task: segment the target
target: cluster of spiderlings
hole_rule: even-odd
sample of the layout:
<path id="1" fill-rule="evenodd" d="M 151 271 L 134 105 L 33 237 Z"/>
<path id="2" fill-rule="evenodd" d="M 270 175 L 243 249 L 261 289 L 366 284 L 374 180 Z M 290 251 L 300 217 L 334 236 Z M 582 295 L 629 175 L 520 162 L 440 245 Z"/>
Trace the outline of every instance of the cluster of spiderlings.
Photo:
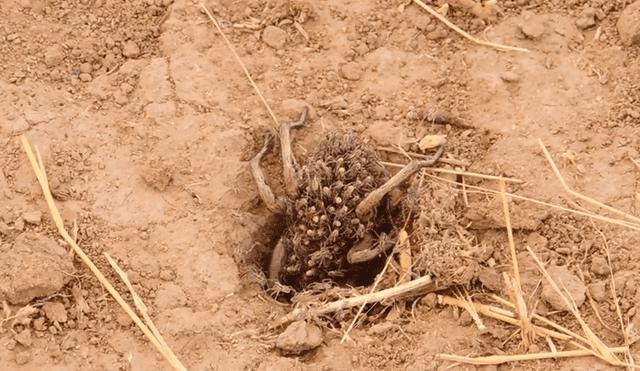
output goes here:
<path id="1" fill-rule="evenodd" d="M 287 232 L 287 251 L 291 251 L 285 264 L 285 272 L 291 274 L 301 274 L 304 281 L 311 282 L 318 281 L 328 276 L 339 276 L 346 257 L 346 250 L 353 241 L 363 237 L 366 231 L 374 227 L 375 218 L 365 221 L 357 219 L 354 208 L 371 192 L 389 179 L 390 175 L 380 163 L 377 155 L 356 138 L 355 134 L 346 132 L 335 132 L 330 134 L 322 142 L 300 170 L 299 193 L 297 199 L 292 201 L 291 211 L 296 222 Z"/>

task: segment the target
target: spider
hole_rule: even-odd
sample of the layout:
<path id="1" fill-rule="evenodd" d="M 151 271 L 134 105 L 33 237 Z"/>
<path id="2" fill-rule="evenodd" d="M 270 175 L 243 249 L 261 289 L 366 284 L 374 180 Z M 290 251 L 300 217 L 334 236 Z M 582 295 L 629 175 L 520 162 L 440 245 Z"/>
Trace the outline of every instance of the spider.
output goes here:
<path id="1" fill-rule="evenodd" d="M 272 252 L 266 271 L 268 278 L 298 290 L 304 289 L 310 284 L 328 279 L 333 280 L 341 279 L 348 283 L 357 274 L 372 274 L 368 264 L 390 247 L 403 211 L 402 195 L 397 187 L 421 168 L 436 164 L 444 150 L 444 145 L 440 146 L 432 159 L 413 161 L 392 177 L 380 162 L 380 158 L 350 131 L 335 131 L 328 134 L 302 166 L 298 164 L 292 151 L 292 131 L 306 126 L 309 114 L 308 107 L 304 107 L 298 120 L 282 123 L 276 132 L 270 129 L 265 133 L 263 145 L 250 161 L 250 169 L 262 200 L 271 212 L 284 215 L 283 231 Z M 276 196 L 269 185 L 262 163 L 279 139 L 284 170 L 284 185 L 286 196 Z M 385 237 L 382 241 L 375 242 L 377 235 Z"/>

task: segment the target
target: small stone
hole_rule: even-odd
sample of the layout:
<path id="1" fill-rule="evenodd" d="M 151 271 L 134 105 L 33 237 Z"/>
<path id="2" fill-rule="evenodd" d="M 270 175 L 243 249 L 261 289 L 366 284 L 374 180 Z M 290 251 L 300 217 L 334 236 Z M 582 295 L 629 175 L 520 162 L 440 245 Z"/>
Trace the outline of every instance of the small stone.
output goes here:
<path id="1" fill-rule="evenodd" d="M 533 39 L 537 39 L 543 35 L 545 28 L 541 17 L 537 16 L 531 12 L 523 12 L 524 23 L 518 25 L 518 26 L 522 33 L 527 37 Z"/>
<path id="2" fill-rule="evenodd" d="M 49 320 L 53 322 L 64 323 L 67 321 L 67 313 L 65 308 L 63 304 L 59 302 L 46 302 L 43 307 L 46 316 Z"/>
<path id="3" fill-rule="evenodd" d="M 472 324 L 473 323 L 473 319 L 471 315 L 468 311 L 466 311 L 466 310 L 462 312 L 458 321 L 461 326 L 468 326 Z"/>
<path id="4" fill-rule="evenodd" d="M 269 46 L 275 49 L 282 49 L 286 42 L 286 32 L 280 28 L 273 26 L 267 26 L 264 30 L 262 36 L 263 41 Z"/>
<path id="5" fill-rule="evenodd" d="M 437 303 L 437 295 L 434 293 L 429 293 L 421 299 L 421 302 L 427 306 L 427 308 L 432 309 L 436 307 Z"/>
<path id="6" fill-rule="evenodd" d="M 535 251 L 541 251 L 542 249 L 546 249 L 548 245 L 548 239 L 536 232 L 531 232 L 533 233 L 530 233 L 527 239 L 527 245 L 533 249 Z"/>
<path id="7" fill-rule="evenodd" d="M 640 1 L 636 1 L 624 9 L 617 23 L 617 27 L 621 40 L 625 45 L 630 46 L 634 44 L 640 44 Z"/>
<path id="8" fill-rule="evenodd" d="M 595 274 L 598 275 L 606 275 L 610 273 L 608 262 L 604 257 L 600 256 L 593 256 L 590 271 Z"/>
<path id="9" fill-rule="evenodd" d="M 30 347 L 32 343 L 31 335 L 31 331 L 28 329 L 24 329 L 23 331 L 16 335 L 14 337 L 15 340 L 26 347 Z"/>
<path id="10" fill-rule="evenodd" d="M 30 212 L 24 213 L 22 217 L 26 223 L 36 225 L 40 224 L 42 220 L 42 212 L 38 211 L 32 211 Z"/>
<path id="11" fill-rule="evenodd" d="M 595 25 L 595 20 L 596 10 L 593 8 L 587 8 L 581 12 L 578 19 L 575 21 L 576 27 L 582 30 L 586 29 Z"/>
<path id="12" fill-rule="evenodd" d="M 507 71 L 500 75 L 500 78 L 505 82 L 512 83 L 517 82 L 520 80 L 520 76 L 514 72 L 512 71 Z"/>
<path id="13" fill-rule="evenodd" d="M 494 268 L 486 267 L 481 267 L 478 273 L 478 278 L 484 287 L 494 292 L 500 292 L 503 287 L 503 279 L 501 274 L 497 272 Z"/>
<path id="14" fill-rule="evenodd" d="M 80 72 L 89 74 L 92 72 L 93 68 L 93 67 L 90 63 L 86 63 L 81 64 L 80 68 Z"/>
<path id="15" fill-rule="evenodd" d="M 55 45 L 46 49 L 44 56 L 44 60 L 47 67 L 54 67 L 58 65 L 63 61 L 65 57 L 64 50 L 61 45 Z"/>
<path id="16" fill-rule="evenodd" d="M 586 286 L 580 281 L 580 279 L 571 273 L 566 266 L 552 266 L 547 269 L 550 276 L 562 291 L 566 290 L 577 307 L 580 307 L 585 301 Z M 567 311 L 569 308 L 562 297 L 560 296 L 549 282 L 545 280 L 541 296 L 543 300 L 547 302 L 553 309 L 561 311 Z"/>
<path id="17" fill-rule="evenodd" d="M 38 331 L 43 331 L 44 328 L 43 327 L 45 319 L 45 317 L 38 317 L 38 318 L 34 320 L 33 325 L 35 330 Z"/>
<path id="18" fill-rule="evenodd" d="M 125 105 L 128 103 L 128 99 L 127 94 L 122 91 L 123 90 L 117 89 L 113 94 L 114 100 L 117 104 L 121 105 Z"/>
<path id="19" fill-rule="evenodd" d="M 87 73 L 82 73 L 79 75 L 79 79 L 84 82 L 88 82 L 92 80 L 92 78 L 91 74 Z"/>
<path id="20" fill-rule="evenodd" d="M 369 53 L 369 48 L 366 43 L 360 43 L 355 49 L 356 53 L 361 56 L 365 55 L 368 51 Z"/>
<path id="21" fill-rule="evenodd" d="M 279 335 L 276 341 L 276 346 L 285 352 L 297 354 L 307 350 L 315 348 L 323 342 L 322 330 L 318 327 L 305 321 L 296 321 L 287 327 L 287 328 L 283 333 Z"/>
<path id="22" fill-rule="evenodd" d="M 133 41 L 129 39 L 124 45 L 122 52 L 125 57 L 130 58 L 134 58 L 138 57 L 140 53 L 140 49 L 138 45 Z"/>
<path id="23" fill-rule="evenodd" d="M 362 68 L 359 63 L 355 62 L 350 62 L 343 65 L 340 69 L 340 73 L 342 77 L 348 80 L 353 81 L 357 81 L 361 79 L 363 72 Z"/>
<path id="24" fill-rule="evenodd" d="M 21 217 L 17 219 L 14 224 L 15 229 L 19 231 L 24 231 L 25 222 L 23 218 Z"/>
<path id="25" fill-rule="evenodd" d="M 165 281 L 171 281 L 173 278 L 173 274 L 171 270 L 167 269 L 163 269 L 160 271 L 159 278 Z"/>
<path id="26" fill-rule="evenodd" d="M 589 285 L 588 289 L 591 296 L 596 302 L 604 302 L 606 299 L 606 282 L 602 281 L 600 281 Z"/>

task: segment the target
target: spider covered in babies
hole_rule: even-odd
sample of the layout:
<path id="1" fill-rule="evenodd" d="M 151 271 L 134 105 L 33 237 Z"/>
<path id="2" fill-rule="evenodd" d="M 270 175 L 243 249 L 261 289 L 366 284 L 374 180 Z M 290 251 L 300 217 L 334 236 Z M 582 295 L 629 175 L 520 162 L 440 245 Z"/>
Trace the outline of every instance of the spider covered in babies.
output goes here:
<path id="1" fill-rule="evenodd" d="M 329 279 L 339 284 L 361 285 L 371 281 L 382 267 L 384 252 L 394 246 L 397 227 L 403 220 L 404 198 L 398 186 L 423 167 L 435 165 L 445 149 L 442 144 L 431 160 L 414 160 L 393 176 L 380 164 L 380 158 L 350 131 L 331 131 L 318 145 L 316 149 L 302 166 L 298 164 L 293 154 L 291 142 L 292 131 L 304 127 L 308 120 L 309 112 L 306 106 L 297 120 L 281 124 L 277 132 L 270 130 L 266 132 L 263 145 L 250 161 L 250 168 L 261 198 L 272 213 L 273 237 L 267 249 L 268 256 L 261 265 L 268 279 L 297 290 L 303 290 L 312 283 Z M 284 170 L 284 185 L 286 196 L 277 197 L 269 185 L 262 162 L 273 149 L 279 139 Z"/>

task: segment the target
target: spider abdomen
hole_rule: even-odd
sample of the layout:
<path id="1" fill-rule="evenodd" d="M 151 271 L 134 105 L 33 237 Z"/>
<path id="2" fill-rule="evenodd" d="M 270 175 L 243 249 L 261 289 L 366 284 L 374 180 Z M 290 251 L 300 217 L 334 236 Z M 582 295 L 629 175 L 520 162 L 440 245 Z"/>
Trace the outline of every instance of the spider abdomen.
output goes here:
<path id="1" fill-rule="evenodd" d="M 317 150 L 311 155 L 299 173 L 299 193 L 296 199 L 290 201 L 293 215 L 297 216 L 293 227 L 288 228 L 282 237 L 281 243 L 285 250 L 284 256 L 289 257 L 283 265 L 280 275 L 281 281 L 298 289 L 306 287 L 309 283 L 321 281 L 326 278 L 342 277 L 345 271 L 349 269 L 346 257 L 347 252 L 355 243 L 363 238 L 367 231 L 375 230 L 385 218 L 372 217 L 367 220 L 360 220 L 354 212 L 358 202 L 389 179 L 390 175 L 380 163 L 377 155 L 356 138 L 355 134 L 348 132 L 333 132 L 328 135 L 326 139 L 319 143 Z"/>

